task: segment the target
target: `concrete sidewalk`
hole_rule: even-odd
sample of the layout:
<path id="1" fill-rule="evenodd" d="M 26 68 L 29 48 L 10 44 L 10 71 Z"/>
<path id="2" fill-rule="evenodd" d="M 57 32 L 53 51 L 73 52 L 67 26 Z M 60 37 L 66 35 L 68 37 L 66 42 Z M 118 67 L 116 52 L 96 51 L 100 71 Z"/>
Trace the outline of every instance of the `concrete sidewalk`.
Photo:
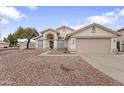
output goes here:
<path id="1" fill-rule="evenodd" d="M 119 81 L 124 84 L 124 54 L 120 55 L 106 54 L 77 54 L 87 62 L 93 66 L 97 69 L 111 77 Z"/>
<path id="2" fill-rule="evenodd" d="M 17 47 L 10 47 L 8 48 L 0 48 L 0 51 L 12 50 L 19 50 L 19 48 Z"/>
<path id="3" fill-rule="evenodd" d="M 79 56 L 75 54 L 48 54 L 52 52 L 50 51 L 54 51 L 52 50 L 47 50 L 46 52 L 42 53 L 39 55 L 37 56 Z"/>

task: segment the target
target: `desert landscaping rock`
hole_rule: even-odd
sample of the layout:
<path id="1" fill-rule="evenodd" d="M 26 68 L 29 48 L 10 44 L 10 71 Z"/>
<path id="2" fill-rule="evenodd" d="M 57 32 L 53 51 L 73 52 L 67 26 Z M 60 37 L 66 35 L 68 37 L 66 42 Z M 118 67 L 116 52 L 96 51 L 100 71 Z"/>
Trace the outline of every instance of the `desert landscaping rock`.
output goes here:
<path id="1" fill-rule="evenodd" d="M 26 85 L 30 85 L 28 86 L 35 85 L 55 85 L 53 86 L 57 85 L 61 86 L 62 85 L 77 85 L 75 86 L 82 85 L 122 85 L 121 83 L 115 80 L 101 72 L 96 69 L 90 65 L 78 56 L 60 56 L 62 57 L 56 56 L 37 56 L 43 51 L 35 50 L 14 50 L 12 51 L 9 50 L 5 51 L 1 51 L 0 54 L 0 85 L 6 85 L 4 86 L 10 85 L 14 85 L 12 86 L 19 85 L 23 86 Z M 63 64 L 67 67 L 69 67 L 73 70 L 70 70 L 66 71 L 61 68 L 61 64 Z"/>

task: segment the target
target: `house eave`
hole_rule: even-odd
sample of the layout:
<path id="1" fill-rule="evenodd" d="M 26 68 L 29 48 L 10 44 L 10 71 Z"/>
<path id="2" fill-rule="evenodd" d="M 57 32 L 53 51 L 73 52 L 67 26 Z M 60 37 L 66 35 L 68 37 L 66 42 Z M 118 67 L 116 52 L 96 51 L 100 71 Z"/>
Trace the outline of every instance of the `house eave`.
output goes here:
<path id="1" fill-rule="evenodd" d="M 42 34 L 49 31 L 54 31 L 52 32 L 58 33 L 57 30 L 51 28 L 47 28 L 49 29 L 44 30 L 41 32 L 40 33 Z"/>
<path id="2" fill-rule="evenodd" d="M 83 39 L 88 38 L 97 38 L 95 39 L 100 38 L 117 38 L 117 36 L 77 36 L 79 37 L 75 36 L 72 36 L 72 38 L 77 38 L 78 39 L 85 38 Z"/>
<path id="3" fill-rule="evenodd" d="M 95 26 L 107 31 L 117 36 L 121 36 L 121 33 L 118 32 L 106 27 L 96 23 L 93 23 L 91 24 L 79 29 L 76 31 L 67 35 L 66 38 L 67 39 L 75 34 L 80 33 L 78 32 L 84 31 L 89 28 Z"/>
<path id="4" fill-rule="evenodd" d="M 33 40 L 36 40 L 42 37 L 42 35 L 36 37 L 34 37 Z"/>
<path id="5" fill-rule="evenodd" d="M 62 26 L 58 28 L 55 29 L 57 30 L 61 30 L 59 29 L 66 28 L 71 30 L 74 31 L 76 30 L 72 28 L 64 25 L 65 26 Z"/>

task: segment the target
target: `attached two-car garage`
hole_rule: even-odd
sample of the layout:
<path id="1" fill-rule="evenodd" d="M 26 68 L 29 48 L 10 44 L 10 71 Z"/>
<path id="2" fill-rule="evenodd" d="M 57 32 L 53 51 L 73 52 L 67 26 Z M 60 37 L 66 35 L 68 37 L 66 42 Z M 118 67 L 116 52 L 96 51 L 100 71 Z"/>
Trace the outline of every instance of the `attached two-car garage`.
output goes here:
<path id="1" fill-rule="evenodd" d="M 74 51 L 77 53 L 110 53 L 114 51 L 117 51 L 117 37 L 121 35 L 117 32 L 111 29 L 101 25 L 94 23 L 92 24 L 91 24 L 80 29 L 75 32 L 72 33 L 67 36 L 68 44 L 69 51 L 75 52 Z"/>
<path id="2" fill-rule="evenodd" d="M 107 53 L 112 51 L 110 51 L 111 49 L 111 39 L 109 38 L 84 38 L 80 39 L 77 39 L 77 45 L 76 43 L 77 47 L 76 45 L 76 51 L 79 53 Z"/>

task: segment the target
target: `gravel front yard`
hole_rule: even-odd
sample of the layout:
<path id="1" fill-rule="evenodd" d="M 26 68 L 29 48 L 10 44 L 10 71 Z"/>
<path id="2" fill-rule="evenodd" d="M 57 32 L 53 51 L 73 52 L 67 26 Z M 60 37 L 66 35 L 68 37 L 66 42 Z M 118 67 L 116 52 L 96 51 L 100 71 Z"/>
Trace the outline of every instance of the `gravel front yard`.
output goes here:
<path id="1" fill-rule="evenodd" d="M 63 54 L 72 54 L 68 51 L 65 51 L 61 49 L 59 50 L 51 50 L 50 53 L 47 54 L 54 54 L 58 55 L 59 53 L 59 55 Z M 65 52 L 66 52 L 67 53 L 65 53 Z"/>
<path id="2" fill-rule="evenodd" d="M 22 50 L 24 51 L 16 50 L 9 50 L 5 51 L 1 51 L 0 54 L 0 85 L 122 85 L 122 84 L 115 80 L 114 80 L 106 75 L 97 70 L 85 62 L 84 60 L 77 56 L 62 56 L 58 57 L 54 56 L 50 57 L 46 56 L 39 56 L 37 55 L 41 53 L 41 51 L 35 50 Z"/>

